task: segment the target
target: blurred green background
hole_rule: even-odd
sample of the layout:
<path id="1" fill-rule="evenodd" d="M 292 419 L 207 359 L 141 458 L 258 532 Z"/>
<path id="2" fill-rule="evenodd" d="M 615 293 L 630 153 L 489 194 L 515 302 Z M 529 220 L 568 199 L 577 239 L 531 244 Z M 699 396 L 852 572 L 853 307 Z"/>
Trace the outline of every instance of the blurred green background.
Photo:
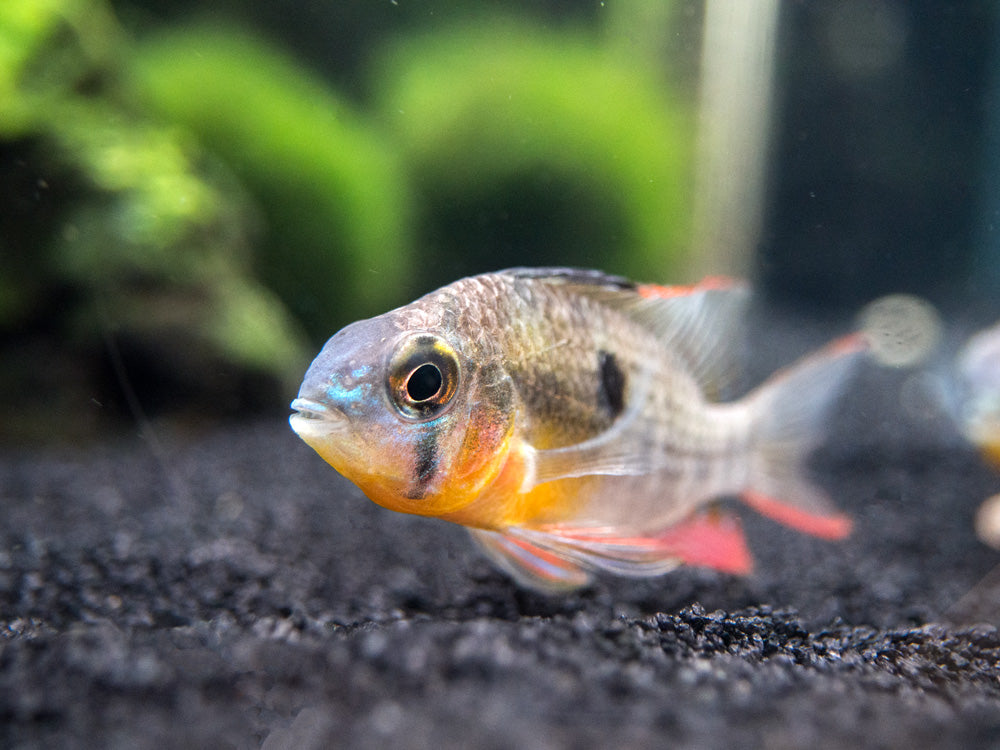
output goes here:
<path id="1" fill-rule="evenodd" d="M 520 264 L 592 266 L 645 279 L 667 279 L 684 261 L 688 242 L 694 126 L 692 75 L 696 36 L 675 33 L 696 23 L 691 4 L 641 0 L 569 9 L 558 4 L 458 2 L 312 4 L 316 17 L 303 17 L 303 3 L 215 3 L 209 16 L 199 3 L 90 0 L 5 0 L 0 7 L 0 431 L 6 438 L 85 436 L 101 424 L 127 423 L 140 415 L 197 418 L 283 409 L 317 347 L 343 324 L 393 307 L 464 275 Z M 317 23 L 327 43 L 312 47 L 294 35 Z"/>
<path id="2" fill-rule="evenodd" d="M 1000 16 L 990 0 L 815 0 L 810 3 L 724 0 L 371 0 L 216 0 L 1 0 L 0 5 L 0 441 L 75 439 L 164 417 L 177 424 L 284 411 L 309 361 L 326 338 L 351 321 L 383 312 L 462 276 L 515 265 L 580 265 L 656 282 L 690 281 L 696 273 L 749 273 L 767 303 L 791 315 L 834 310 L 841 329 L 865 302 L 893 291 L 923 295 L 950 314 L 994 322 L 1000 299 Z M 709 108 L 711 69 L 728 85 Z M 757 47 L 749 27 L 769 12 Z"/>

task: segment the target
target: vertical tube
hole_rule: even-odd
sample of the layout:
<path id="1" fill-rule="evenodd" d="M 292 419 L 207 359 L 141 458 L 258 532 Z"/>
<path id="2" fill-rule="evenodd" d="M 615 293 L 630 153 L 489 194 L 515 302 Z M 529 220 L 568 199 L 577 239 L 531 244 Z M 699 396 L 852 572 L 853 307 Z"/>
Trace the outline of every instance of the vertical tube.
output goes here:
<path id="1" fill-rule="evenodd" d="M 694 270 L 700 275 L 711 273 L 745 275 L 751 270 L 752 256 L 761 230 L 771 116 L 778 0 L 706 0 L 701 61 L 699 114 L 694 203 Z"/>

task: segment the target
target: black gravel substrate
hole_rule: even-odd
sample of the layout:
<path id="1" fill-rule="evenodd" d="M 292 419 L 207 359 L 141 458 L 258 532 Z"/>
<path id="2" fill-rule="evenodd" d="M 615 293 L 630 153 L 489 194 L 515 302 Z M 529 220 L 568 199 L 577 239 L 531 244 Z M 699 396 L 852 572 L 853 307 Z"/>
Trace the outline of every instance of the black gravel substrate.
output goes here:
<path id="1" fill-rule="evenodd" d="M 157 442 L 137 436 L 84 447 L 7 452 L 0 457 L 0 746 L 23 748 L 267 748 L 390 747 L 567 748 L 571 747 L 962 748 L 1000 746 L 1000 635 L 995 627 L 1000 595 L 981 582 L 1000 560 L 973 536 L 972 517 L 978 503 L 1000 489 L 1000 481 L 931 409 L 922 406 L 910 375 L 864 367 L 832 422 L 830 442 L 816 459 L 816 475 L 857 522 L 855 534 L 843 544 L 816 541 L 741 510 L 758 567 L 746 580 L 692 568 L 645 582 L 607 578 L 577 595 L 551 599 L 520 590 L 477 555 L 460 528 L 385 511 L 371 504 L 296 438 L 281 418 L 225 427 L 194 438 L 160 427 Z M 788 339 L 755 348 L 761 374 L 788 360 Z"/>

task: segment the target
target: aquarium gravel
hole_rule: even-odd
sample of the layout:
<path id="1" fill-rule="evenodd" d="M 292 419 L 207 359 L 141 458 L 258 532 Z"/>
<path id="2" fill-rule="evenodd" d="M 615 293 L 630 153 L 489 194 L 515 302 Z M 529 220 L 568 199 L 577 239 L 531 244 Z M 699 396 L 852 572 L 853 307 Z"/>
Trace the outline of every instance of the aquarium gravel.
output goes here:
<path id="1" fill-rule="evenodd" d="M 1000 561 L 1000 555 L 977 542 L 972 528 L 975 509 L 1000 483 L 921 393 L 915 373 L 866 366 L 849 387 L 814 465 L 816 477 L 855 520 L 854 534 L 842 543 L 821 542 L 741 510 L 757 568 L 747 579 L 691 568 L 643 581 L 603 578 L 577 594 L 551 598 L 521 590 L 474 551 L 461 528 L 379 509 L 333 472 L 289 430 L 283 414 L 191 433 L 175 425 L 137 424 L 132 433 L 85 445 L 9 450 L 0 455 L 0 741 L 3 747 L 222 748 L 430 747 L 533 748 L 594 747 L 942 748 L 994 746 L 1000 729 L 999 595 L 982 581 Z M 769 320 L 752 344 L 749 373 L 761 377 L 832 334 Z"/>

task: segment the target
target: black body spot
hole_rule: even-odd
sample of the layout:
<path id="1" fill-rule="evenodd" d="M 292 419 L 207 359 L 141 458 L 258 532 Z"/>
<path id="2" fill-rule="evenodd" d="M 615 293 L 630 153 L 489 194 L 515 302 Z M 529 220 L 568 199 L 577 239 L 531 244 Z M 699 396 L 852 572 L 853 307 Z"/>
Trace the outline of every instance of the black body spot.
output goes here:
<path id="1" fill-rule="evenodd" d="M 598 354 L 598 372 L 599 376 L 598 403 L 607 410 L 612 417 L 616 417 L 621 414 L 624 409 L 626 378 L 613 354 L 602 350 Z"/>

